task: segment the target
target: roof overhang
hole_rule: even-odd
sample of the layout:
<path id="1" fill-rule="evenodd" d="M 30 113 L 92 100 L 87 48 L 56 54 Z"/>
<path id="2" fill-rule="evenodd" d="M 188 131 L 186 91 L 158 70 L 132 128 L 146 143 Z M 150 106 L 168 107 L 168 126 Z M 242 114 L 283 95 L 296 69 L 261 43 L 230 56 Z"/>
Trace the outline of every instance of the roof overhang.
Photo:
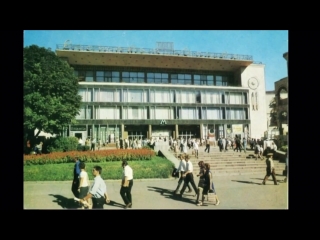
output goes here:
<path id="1" fill-rule="evenodd" d="M 242 60 L 236 59 L 214 58 L 205 57 L 183 56 L 164 55 L 160 54 L 158 55 L 154 54 L 124 53 L 85 51 L 56 50 L 57 57 L 65 58 L 71 66 L 79 65 L 96 66 L 108 66 L 149 68 L 176 69 L 185 69 L 211 71 L 229 71 L 233 72 L 246 67 L 253 63 L 253 60 Z"/>

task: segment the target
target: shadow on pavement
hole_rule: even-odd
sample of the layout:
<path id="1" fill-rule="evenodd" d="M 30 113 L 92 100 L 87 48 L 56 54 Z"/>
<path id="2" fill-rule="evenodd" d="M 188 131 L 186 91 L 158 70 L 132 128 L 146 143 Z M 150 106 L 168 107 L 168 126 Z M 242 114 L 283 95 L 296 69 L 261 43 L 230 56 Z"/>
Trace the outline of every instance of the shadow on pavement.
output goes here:
<path id="1" fill-rule="evenodd" d="M 283 184 L 284 180 L 282 179 L 277 179 L 278 184 L 280 182 L 282 182 Z M 267 181 L 268 183 L 268 181 L 273 182 L 272 177 L 270 176 Z M 253 179 L 257 179 L 263 181 L 264 178 L 251 178 Z M 232 181 L 234 181 L 233 179 Z"/>
<path id="2" fill-rule="evenodd" d="M 114 201 L 110 200 L 110 203 L 105 203 L 105 205 L 115 206 L 116 207 L 123 208 L 126 206 L 123 204 L 121 204 Z"/>
<path id="3" fill-rule="evenodd" d="M 67 198 L 63 196 L 59 195 L 51 194 L 48 195 L 52 196 L 56 198 L 56 199 L 52 201 L 55 202 L 59 205 L 64 209 L 75 209 L 79 208 L 79 203 L 77 202 L 72 198 Z"/>
<path id="4" fill-rule="evenodd" d="M 244 181 L 236 180 L 232 180 L 230 181 L 242 183 L 251 184 L 261 185 L 261 183 L 258 183 L 250 181 Z"/>
<path id="5" fill-rule="evenodd" d="M 190 204 L 195 204 L 196 198 L 194 193 L 193 193 L 190 195 L 188 194 L 187 196 L 185 193 L 181 199 L 179 196 L 180 195 L 174 194 L 174 191 L 170 189 L 170 190 L 162 188 L 157 187 L 147 186 L 149 191 L 154 191 L 159 193 L 166 198 L 172 199 L 178 201 L 192 203 Z M 190 199 L 185 197 L 190 196 L 195 197 L 193 198 L 195 199 Z"/>

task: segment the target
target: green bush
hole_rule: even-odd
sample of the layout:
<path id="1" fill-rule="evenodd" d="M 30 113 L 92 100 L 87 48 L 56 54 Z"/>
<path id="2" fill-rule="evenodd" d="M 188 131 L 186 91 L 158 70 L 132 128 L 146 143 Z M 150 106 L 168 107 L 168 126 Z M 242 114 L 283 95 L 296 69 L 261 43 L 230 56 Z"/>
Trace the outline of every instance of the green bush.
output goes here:
<path id="1" fill-rule="evenodd" d="M 91 147 L 87 146 L 78 145 L 77 147 L 77 151 L 88 151 L 91 149 L 89 148 Z"/>
<path id="2" fill-rule="evenodd" d="M 53 140 L 53 141 L 49 143 L 48 147 L 47 148 L 48 152 L 59 152 L 76 151 L 78 148 L 78 139 L 75 137 L 58 137 L 54 139 Z"/>

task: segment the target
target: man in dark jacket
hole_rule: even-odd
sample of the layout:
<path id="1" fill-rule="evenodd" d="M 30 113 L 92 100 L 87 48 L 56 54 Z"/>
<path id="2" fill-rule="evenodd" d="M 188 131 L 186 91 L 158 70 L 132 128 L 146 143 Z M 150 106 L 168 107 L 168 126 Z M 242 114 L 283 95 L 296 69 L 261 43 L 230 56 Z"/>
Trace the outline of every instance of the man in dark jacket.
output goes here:
<path id="1" fill-rule="evenodd" d="M 80 159 L 79 161 L 78 157 L 75 157 L 74 159 L 75 163 L 73 173 L 74 177 L 73 178 L 72 187 L 71 189 L 73 193 L 76 198 L 79 198 L 79 193 L 78 189 L 80 184 L 79 178 L 80 172 Z"/>

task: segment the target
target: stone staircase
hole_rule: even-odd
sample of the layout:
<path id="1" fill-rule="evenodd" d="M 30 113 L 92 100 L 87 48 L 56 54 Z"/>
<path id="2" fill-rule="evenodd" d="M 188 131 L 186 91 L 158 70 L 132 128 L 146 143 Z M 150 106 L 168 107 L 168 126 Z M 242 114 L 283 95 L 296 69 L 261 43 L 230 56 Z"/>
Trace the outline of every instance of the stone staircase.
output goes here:
<path id="1" fill-rule="evenodd" d="M 265 175 L 266 169 L 265 156 L 263 160 L 259 159 L 255 160 L 254 152 L 248 149 L 246 153 L 242 152 L 235 152 L 231 149 L 225 152 L 220 152 L 218 147 L 210 147 L 210 153 L 204 152 L 204 147 L 199 147 L 199 158 L 195 158 L 195 156 L 191 154 L 193 150 L 189 149 L 188 154 L 193 165 L 194 173 L 198 173 L 199 171 L 198 162 L 202 160 L 203 161 L 210 164 L 211 170 L 213 174 L 217 176 L 234 175 L 257 174 Z M 283 170 L 285 170 L 285 163 L 281 163 L 278 159 L 274 159 L 276 174 L 281 175 L 283 174 Z M 162 154 L 169 160 L 178 155 L 178 154 L 171 151 L 166 151 Z M 169 157 L 168 154 L 173 156 Z"/>

